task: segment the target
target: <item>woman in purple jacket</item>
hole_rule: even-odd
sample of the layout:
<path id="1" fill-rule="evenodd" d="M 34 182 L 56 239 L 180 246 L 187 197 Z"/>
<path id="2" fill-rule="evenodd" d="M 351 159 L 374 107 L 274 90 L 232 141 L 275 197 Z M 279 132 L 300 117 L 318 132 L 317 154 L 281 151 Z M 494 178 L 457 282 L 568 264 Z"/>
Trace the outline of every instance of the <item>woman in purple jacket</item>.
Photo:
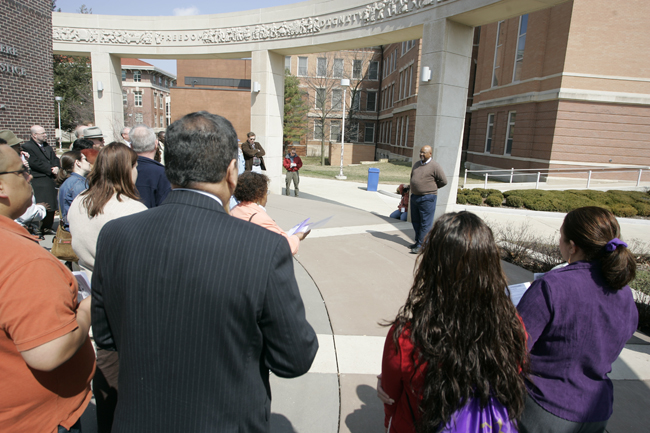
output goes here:
<path id="1" fill-rule="evenodd" d="M 626 343 L 637 328 L 638 316 L 631 290 L 627 285 L 635 276 L 636 263 L 626 244 L 620 240 L 620 227 L 613 214 L 605 209 L 597 207 L 584 207 L 568 212 L 560 231 L 560 251 L 569 265 L 549 272 L 533 283 L 521 300 L 517 307 L 529 335 L 528 346 L 530 353 L 530 374 L 526 381 L 528 396 L 520 425 L 520 433 L 603 432 L 612 413 L 613 399 L 613 386 L 607 375 Z"/>

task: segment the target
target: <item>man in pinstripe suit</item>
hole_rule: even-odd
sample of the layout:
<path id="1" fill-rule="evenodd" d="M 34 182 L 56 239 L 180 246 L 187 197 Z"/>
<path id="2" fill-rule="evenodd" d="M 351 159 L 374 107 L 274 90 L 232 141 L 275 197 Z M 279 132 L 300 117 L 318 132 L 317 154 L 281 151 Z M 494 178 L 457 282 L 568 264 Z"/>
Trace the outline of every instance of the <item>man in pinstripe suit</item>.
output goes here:
<path id="1" fill-rule="evenodd" d="M 95 340 L 99 347 L 118 351 L 120 359 L 119 396 L 112 432 L 268 432 L 270 412 L 269 370 L 281 377 L 296 377 L 308 372 L 318 348 L 316 335 L 307 321 L 295 278 L 291 253 L 286 239 L 261 227 L 229 216 L 225 207 L 237 183 L 237 137 L 229 120 L 204 112 L 188 114 L 168 128 L 165 152 L 166 174 L 174 188 L 160 207 L 109 222 L 100 233 L 93 277 L 92 321 Z"/>

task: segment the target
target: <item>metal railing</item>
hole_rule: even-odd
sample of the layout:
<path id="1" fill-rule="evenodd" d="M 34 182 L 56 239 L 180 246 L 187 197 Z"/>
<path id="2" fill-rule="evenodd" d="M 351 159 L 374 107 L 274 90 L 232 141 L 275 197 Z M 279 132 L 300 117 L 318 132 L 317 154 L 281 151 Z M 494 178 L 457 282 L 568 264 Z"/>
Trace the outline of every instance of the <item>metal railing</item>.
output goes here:
<path id="1" fill-rule="evenodd" d="M 488 189 L 488 180 L 491 178 L 495 179 L 504 178 L 501 182 L 506 183 L 520 183 L 523 181 L 514 181 L 515 178 L 524 176 L 529 177 L 536 175 L 535 189 L 539 189 L 540 183 L 543 176 L 547 179 L 549 175 L 570 175 L 574 174 L 587 175 L 586 184 L 586 188 L 589 189 L 592 182 L 592 178 L 595 174 L 630 173 L 637 173 L 636 187 L 640 187 L 643 171 L 650 172 L 650 167 L 631 167 L 609 168 L 592 168 L 568 169 L 561 168 L 543 169 L 501 169 L 479 170 L 465 170 L 463 185 L 464 189 L 467 184 L 467 175 L 473 173 L 482 174 L 484 178 L 484 188 Z M 573 184 L 578 179 L 572 179 Z M 609 179 L 619 181 L 621 179 Z"/>

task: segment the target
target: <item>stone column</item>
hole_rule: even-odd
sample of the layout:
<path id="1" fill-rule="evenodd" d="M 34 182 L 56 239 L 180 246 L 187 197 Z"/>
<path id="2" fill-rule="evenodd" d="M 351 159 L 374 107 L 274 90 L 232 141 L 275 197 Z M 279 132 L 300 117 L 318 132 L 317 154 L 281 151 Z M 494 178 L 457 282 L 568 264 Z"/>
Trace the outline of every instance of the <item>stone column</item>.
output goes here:
<path id="1" fill-rule="evenodd" d="M 260 92 L 251 92 L 251 129 L 256 135 L 257 141 L 261 143 L 266 153 L 264 159 L 266 167 L 266 174 L 270 179 L 270 191 L 275 194 L 281 194 L 284 183 L 282 172 L 284 93 L 284 56 L 267 50 L 252 51 L 251 82 L 253 87 L 257 81 L 260 86 Z"/>
<path id="2" fill-rule="evenodd" d="M 426 145 L 431 145 L 433 152 L 432 158 L 442 166 L 448 180 L 448 185 L 439 190 L 435 218 L 447 212 L 453 211 L 456 201 L 465 117 L 473 38 L 473 28 L 444 19 L 424 24 L 421 51 L 420 76 L 417 106 L 413 162 L 418 161 L 420 148 Z M 431 80 L 423 83 L 421 74 L 423 66 L 431 69 Z"/>
<path id="3" fill-rule="evenodd" d="M 119 139 L 120 135 L 120 131 L 123 126 L 124 118 L 123 103 L 121 85 L 121 58 L 104 52 L 91 52 L 92 77 L 93 83 L 92 83 L 94 107 L 95 125 L 101 129 L 104 135 L 106 144 Z M 99 82 L 103 86 L 103 90 L 99 91 Z"/>

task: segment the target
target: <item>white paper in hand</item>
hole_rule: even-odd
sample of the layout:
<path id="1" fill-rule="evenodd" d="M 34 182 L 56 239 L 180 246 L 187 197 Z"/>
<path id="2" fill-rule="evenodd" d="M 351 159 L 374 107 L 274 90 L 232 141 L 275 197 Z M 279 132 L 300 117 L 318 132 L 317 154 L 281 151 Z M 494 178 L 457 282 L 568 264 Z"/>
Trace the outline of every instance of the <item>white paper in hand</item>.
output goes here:
<path id="1" fill-rule="evenodd" d="M 81 271 L 72 272 L 78 283 L 78 300 L 80 301 L 84 299 L 89 296 L 90 296 L 91 292 L 91 284 L 85 272 Z"/>

